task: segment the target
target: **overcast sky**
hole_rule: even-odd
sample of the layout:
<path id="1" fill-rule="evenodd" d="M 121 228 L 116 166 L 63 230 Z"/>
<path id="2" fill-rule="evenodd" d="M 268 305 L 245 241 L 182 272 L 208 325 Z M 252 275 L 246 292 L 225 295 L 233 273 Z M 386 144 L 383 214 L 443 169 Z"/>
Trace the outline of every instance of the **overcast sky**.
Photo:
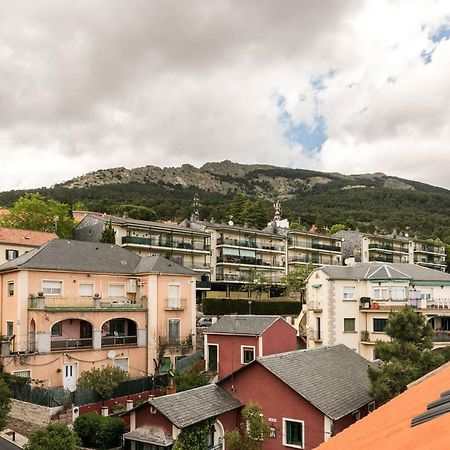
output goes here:
<path id="1" fill-rule="evenodd" d="M 148 165 L 177 166 L 187 162 L 199 167 L 203 162 L 227 159 L 245 163 L 261 163 L 346 173 L 381 172 L 450 188 L 450 2 L 426 0 L 377 1 L 235 0 L 78 0 L 1 0 L 0 5 L 0 151 L 1 161 L 0 190 L 46 186 L 98 169 L 122 166 L 130 168 Z"/>

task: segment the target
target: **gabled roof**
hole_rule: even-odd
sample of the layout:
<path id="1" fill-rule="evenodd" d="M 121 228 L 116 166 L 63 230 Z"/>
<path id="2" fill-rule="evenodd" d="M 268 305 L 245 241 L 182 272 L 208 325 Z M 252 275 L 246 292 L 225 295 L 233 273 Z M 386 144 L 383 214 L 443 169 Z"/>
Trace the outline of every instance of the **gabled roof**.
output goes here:
<path id="1" fill-rule="evenodd" d="M 0 243 L 37 247 L 42 245 L 45 243 L 58 237 L 55 233 L 19 229 L 15 228 L 8 228 L 0 227 Z"/>
<path id="2" fill-rule="evenodd" d="M 341 344 L 333 346 L 322 347 L 317 349 L 301 350 L 283 353 L 257 358 L 256 363 L 260 364 L 331 419 L 336 420 L 356 410 L 372 400 L 369 394 L 370 384 L 368 373 L 368 367 L 370 363 L 354 351 Z"/>
<path id="3" fill-rule="evenodd" d="M 208 385 L 174 394 L 150 399 L 147 402 L 156 409 L 177 427 L 181 429 L 207 419 L 219 416 L 221 414 L 243 406 L 243 404 L 221 387 L 214 384 Z"/>
<path id="4" fill-rule="evenodd" d="M 17 269 L 24 269 L 89 272 L 98 273 L 109 273 L 129 275 L 147 273 L 164 273 L 186 275 L 195 275 L 195 272 L 166 259 L 160 256 L 142 257 L 116 245 L 63 239 L 55 239 L 46 244 L 0 266 L 0 272 Z"/>
<path id="5" fill-rule="evenodd" d="M 353 266 L 324 266 L 315 270 L 322 270 L 328 275 L 330 279 L 343 280 L 381 280 L 379 279 L 392 280 L 397 279 L 415 281 L 421 281 L 450 282 L 450 274 L 414 264 L 404 263 L 393 263 L 372 262 L 368 263 L 358 263 Z"/>
<path id="6" fill-rule="evenodd" d="M 380 449 L 389 450 L 413 450 L 445 449 L 449 448 L 450 436 L 450 412 L 443 413 L 425 422 L 412 427 L 412 419 L 426 411 L 428 406 L 450 388 L 450 362 L 414 383 L 404 392 L 359 421 L 358 421 L 317 448 L 321 450 L 376 450 Z"/>
<path id="7" fill-rule="evenodd" d="M 220 334 L 241 335 L 260 336 L 262 333 L 279 319 L 284 320 L 279 316 L 249 315 L 226 315 L 221 317 L 218 321 L 209 327 L 206 333 L 209 334 Z"/>

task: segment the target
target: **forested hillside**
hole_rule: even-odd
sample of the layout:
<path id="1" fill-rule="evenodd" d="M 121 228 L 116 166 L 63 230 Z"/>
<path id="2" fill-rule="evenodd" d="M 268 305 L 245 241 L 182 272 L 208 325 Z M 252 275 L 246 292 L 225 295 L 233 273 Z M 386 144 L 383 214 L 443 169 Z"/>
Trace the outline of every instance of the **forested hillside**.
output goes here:
<path id="1" fill-rule="evenodd" d="M 201 206 L 199 210 L 202 219 L 228 220 L 232 216 L 235 223 L 261 227 L 273 216 L 273 202 L 277 199 L 282 200 L 283 216 L 306 227 L 315 224 L 320 228 L 330 227 L 338 222 L 365 231 L 390 232 L 394 229 L 424 238 L 439 238 L 450 243 L 450 191 L 421 183 L 388 176 L 380 173 L 347 176 L 340 174 L 256 165 L 244 165 L 225 161 L 221 163 L 209 163 L 200 168 L 187 165 L 177 168 L 159 168 L 151 166 L 131 170 L 120 168 L 97 171 L 53 187 L 30 190 L 25 192 L 38 192 L 45 196 L 68 204 L 75 209 L 84 209 L 119 214 L 135 205 L 143 207 L 135 210 L 140 217 L 152 220 L 182 220 L 190 216 L 193 209 L 194 196 L 198 196 Z M 11 206 L 25 191 L 0 192 L 0 206 Z"/>

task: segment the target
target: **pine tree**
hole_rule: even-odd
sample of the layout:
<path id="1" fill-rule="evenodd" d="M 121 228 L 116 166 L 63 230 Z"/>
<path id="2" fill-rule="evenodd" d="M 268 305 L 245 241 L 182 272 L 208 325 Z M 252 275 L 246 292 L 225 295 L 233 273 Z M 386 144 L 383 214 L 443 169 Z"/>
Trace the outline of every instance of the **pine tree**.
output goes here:
<path id="1" fill-rule="evenodd" d="M 105 227 L 102 233 L 101 237 L 100 242 L 105 243 L 115 244 L 116 243 L 115 238 L 116 233 L 112 226 L 112 224 L 111 219 L 108 224 Z"/>

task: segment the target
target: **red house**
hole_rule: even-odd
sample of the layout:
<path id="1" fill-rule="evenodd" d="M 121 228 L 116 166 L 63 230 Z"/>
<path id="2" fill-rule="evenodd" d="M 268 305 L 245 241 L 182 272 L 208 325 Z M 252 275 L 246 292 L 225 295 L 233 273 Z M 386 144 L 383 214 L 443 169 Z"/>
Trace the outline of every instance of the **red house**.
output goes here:
<path id="1" fill-rule="evenodd" d="M 336 345 L 317 349 L 301 350 L 261 357 L 222 380 L 219 384 L 245 404 L 251 401 L 260 405 L 265 418 L 271 429 L 271 437 L 264 443 L 263 450 L 313 449 L 369 412 L 375 406 L 369 394 L 370 384 L 368 373 L 369 362 L 352 350 L 343 345 Z"/>
<path id="2" fill-rule="evenodd" d="M 245 315 L 230 315 L 222 317 L 205 332 L 204 338 L 206 369 L 218 373 L 219 380 L 223 378 L 242 367 L 246 366 L 257 358 L 263 356 L 295 350 L 297 346 L 297 340 L 296 329 L 279 316 Z"/>

